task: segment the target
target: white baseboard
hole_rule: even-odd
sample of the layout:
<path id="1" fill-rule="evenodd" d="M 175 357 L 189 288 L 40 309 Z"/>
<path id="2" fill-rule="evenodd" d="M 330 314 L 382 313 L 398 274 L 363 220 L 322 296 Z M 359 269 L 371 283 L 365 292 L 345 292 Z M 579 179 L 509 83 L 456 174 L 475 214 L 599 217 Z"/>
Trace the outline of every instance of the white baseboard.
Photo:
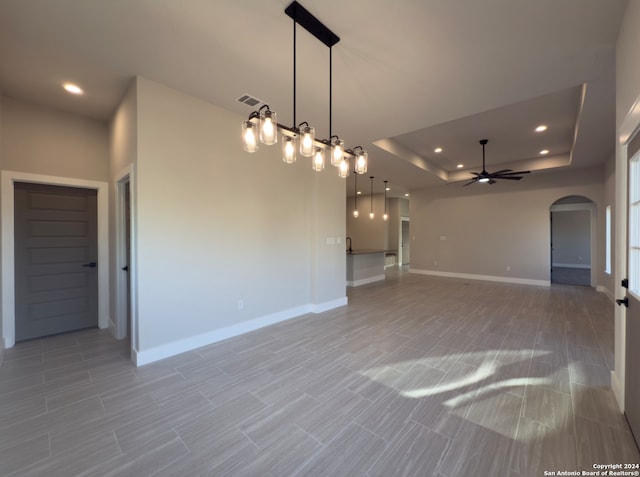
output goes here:
<path id="1" fill-rule="evenodd" d="M 418 274 L 436 276 L 451 278 L 456 278 L 474 280 L 488 281 L 506 283 L 530 285 L 548 287 L 551 285 L 549 280 L 538 280 L 512 277 L 508 277 L 485 275 L 468 274 L 448 272 L 433 270 L 422 270 L 409 268 L 409 272 Z"/>
<path id="2" fill-rule="evenodd" d="M 596 287 L 596 291 L 603 293 L 614 303 L 615 303 L 615 298 L 612 292 L 606 288 L 607 287 L 601 285 L 597 285 Z"/>
<path id="3" fill-rule="evenodd" d="M 331 310 L 340 307 L 348 305 L 348 297 L 345 296 L 341 298 L 320 304 L 316 304 L 310 305 L 311 309 L 310 310 L 311 312 L 316 314 Z"/>
<path id="4" fill-rule="evenodd" d="M 386 276 L 384 274 L 370 277 L 364 279 L 351 281 L 347 281 L 347 286 L 352 287 L 356 287 L 367 284 L 372 283 L 379 281 L 385 280 Z"/>
<path id="5" fill-rule="evenodd" d="M 301 316 L 310 313 L 320 313 L 347 304 L 347 296 L 326 303 L 305 305 L 260 317 L 230 326 L 158 346 L 143 351 L 132 350 L 132 360 L 136 366 L 141 366 L 230 338 L 274 324 Z"/>
<path id="6" fill-rule="evenodd" d="M 624 412 L 625 408 L 624 397 L 624 390 L 622 386 L 618 376 L 615 371 L 611 371 L 611 386 L 619 408 L 620 412 Z"/>
<path id="7" fill-rule="evenodd" d="M 590 269 L 592 265 L 585 264 L 581 264 L 561 263 L 554 263 L 553 262 L 552 267 L 571 268 L 586 269 Z"/>
<path id="8" fill-rule="evenodd" d="M 110 318 L 109 317 L 108 324 L 108 329 L 109 331 L 115 339 L 118 339 L 117 334 L 117 328 L 115 322 Z"/>

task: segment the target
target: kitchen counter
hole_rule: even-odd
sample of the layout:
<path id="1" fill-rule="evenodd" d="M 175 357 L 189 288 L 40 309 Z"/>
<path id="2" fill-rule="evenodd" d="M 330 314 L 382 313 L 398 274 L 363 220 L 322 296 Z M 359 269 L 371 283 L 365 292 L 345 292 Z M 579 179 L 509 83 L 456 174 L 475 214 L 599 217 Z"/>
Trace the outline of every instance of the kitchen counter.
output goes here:
<path id="1" fill-rule="evenodd" d="M 347 286 L 355 287 L 379 281 L 385 280 L 385 254 L 393 251 L 390 250 L 377 249 L 355 249 L 350 252 L 347 251 Z"/>
<path id="2" fill-rule="evenodd" d="M 373 249 L 356 249 L 349 252 L 348 250 L 347 253 L 349 255 L 358 255 L 369 254 L 384 253 L 395 252 L 391 250 Z"/>

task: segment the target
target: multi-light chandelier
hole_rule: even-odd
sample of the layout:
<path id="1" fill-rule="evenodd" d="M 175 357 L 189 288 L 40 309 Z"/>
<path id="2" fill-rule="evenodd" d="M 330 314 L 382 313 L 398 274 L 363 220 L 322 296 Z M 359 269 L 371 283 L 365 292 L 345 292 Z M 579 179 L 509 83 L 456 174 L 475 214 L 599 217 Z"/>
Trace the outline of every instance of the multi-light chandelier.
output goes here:
<path id="1" fill-rule="evenodd" d="M 293 127 L 287 127 L 277 122 L 277 114 L 266 104 L 250 114 L 247 120 L 242 122 L 242 137 L 244 150 L 251 153 L 258 151 L 259 142 L 269 146 L 278 143 L 278 131 L 281 130 L 282 142 L 282 158 L 285 163 L 295 163 L 298 154 L 304 157 L 312 157 L 312 167 L 314 171 L 322 171 L 325 166 L 325 151 L 330 151 L 330 164 L 338 168 L 339 177 L 346 178 L 349 174 L 349 159 L 354 158 L 354 173 L 363 174 L 367 172 L 368 153 L 360 146 L 350 149 L 345 149 L 345 141 L 332 134 L 332 47 L 341 39 L 297 2 L 293 1 L 284 11 L 293 21 Z M 299 24 L 329 48 L 329 139 L 318 140 L 315 136 L 315 128 L 304 121 L 296 125 L 296 27 Z"/>

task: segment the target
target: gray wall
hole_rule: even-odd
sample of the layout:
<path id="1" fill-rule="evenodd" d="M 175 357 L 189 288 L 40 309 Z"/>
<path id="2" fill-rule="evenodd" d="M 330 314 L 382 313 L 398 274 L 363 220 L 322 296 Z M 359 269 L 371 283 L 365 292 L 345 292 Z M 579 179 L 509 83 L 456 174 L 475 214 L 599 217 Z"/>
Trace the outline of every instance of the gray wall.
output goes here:
<path id="1" fill-rule="evenodd" d="M 551 213 L 552 219 L 552 266 L 587 268 L 591 268 L 591 212 L 588 210 L 568 210 L 564 211 L 554 211 Z"/>
<path id="2" fill-rule="evenodd" d="M 3 101 L 3 112 L 2 119 L 3 139 L 2 144 L 3 156 L 2 169 L 6 170 L 88 180 L 107 181 L 109 177 L 109 142 L 108 127 L 106 123 L 53 109 L 32 104 L 4 96 Z"/>
<path id="3" fill-rule="evenodd" d="M 550 234 L 549 211 L 554 201 L 568 195 L 582 195 L 597 203 L 597 230 L 604 228 L 603 197 L 603 167 L 595 167 L 544 173 L 534 173 L 517 183 L 498 182 L 494 185 L 475 184 L 469 187 L 446 186 L 411 191 L 411 227 L 413 240 L 411 244 L 411 271 L 487 276 L 545 282 L 550 280 Z M 598 268 L 604 261 L 604 241 L 597 243 Z"/>
<path id="4" fill-rule="evenodd" d="M 280 148 L 263 146 L 254 155 L 243 152 L 238 133 L 242 117 L 148 80 L 138 79 L 137 96 L 136 208 L 139 351 L 150 356 L 171 354 L 217 338 L 221 330 L 241 330 L 249 321 L 277 319 L 319 307 L 346 302 L 346 260 L 344 251 L 346 186 L 344 181 L 328 171 L 319 174 L 312 171 L 308 160 L 287 165 L 280 159 Z"/>

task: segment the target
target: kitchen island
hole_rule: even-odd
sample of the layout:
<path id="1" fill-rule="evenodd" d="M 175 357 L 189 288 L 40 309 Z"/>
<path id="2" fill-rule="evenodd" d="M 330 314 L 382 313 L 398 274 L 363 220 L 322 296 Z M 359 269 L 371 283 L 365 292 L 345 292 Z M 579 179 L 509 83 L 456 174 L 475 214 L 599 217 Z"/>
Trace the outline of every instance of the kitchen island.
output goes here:
<path id="1" fill-rule="evenodd" d="M 385 279 L 385 254 L 392 251 L 388 250 L 368 249 L 356 249 L 351 251 L 347 251 L 347 286 L 355 287 L 383 280 Z"/>

